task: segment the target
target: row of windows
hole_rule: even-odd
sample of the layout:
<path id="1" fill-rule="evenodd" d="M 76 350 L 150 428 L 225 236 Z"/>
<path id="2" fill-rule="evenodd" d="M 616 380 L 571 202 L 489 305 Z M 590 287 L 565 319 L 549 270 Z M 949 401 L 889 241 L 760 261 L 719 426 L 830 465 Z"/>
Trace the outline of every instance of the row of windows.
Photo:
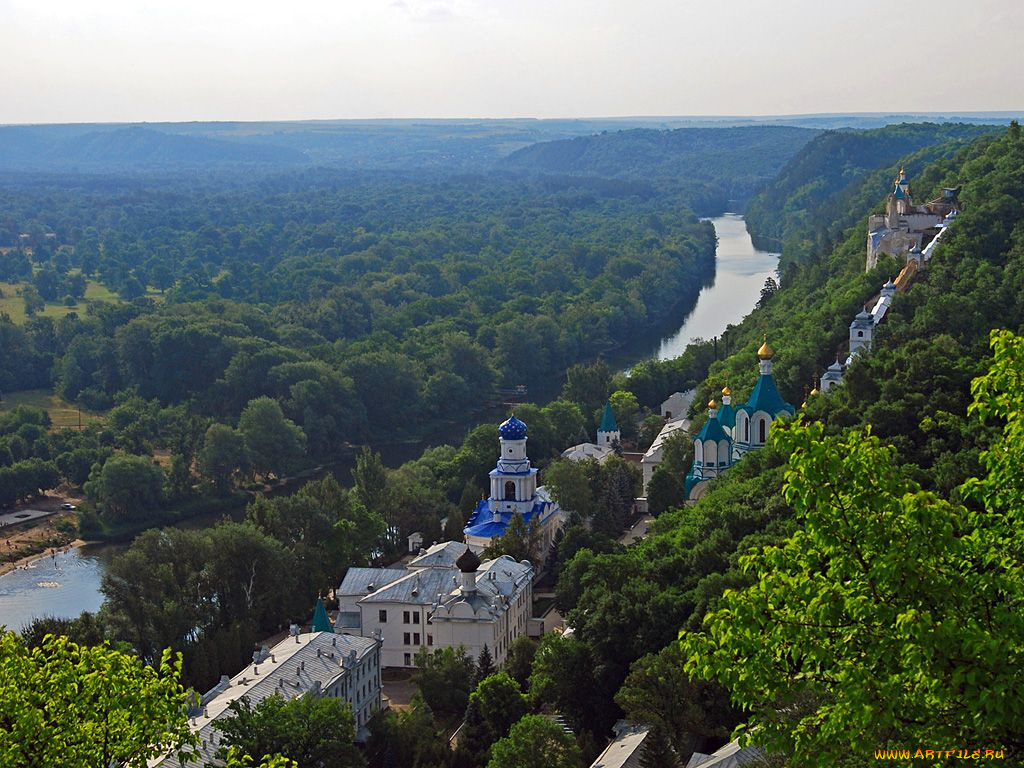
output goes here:
<path id="1" fill-rule="evenodd" d="M 420 624 L 420 614 L 415 611 L 407 611 L 403 611 L 403 624 Z M 381 608 L 378 612 L 378 618 L 380 623 L 387 623 L 387 610 Z"/>
<path id="2" fill-rule="evenodd" d="M 406 646 L 411 644 L 418 646 L 421 644 L 421 635 L 419 632 L 411 633 L 405 632 L 407 633 L 403 633 L 403 642 Z M 426 636 L 427 642 L 427 646 L 433 646 L 433 635 L 428 633 Z"/>

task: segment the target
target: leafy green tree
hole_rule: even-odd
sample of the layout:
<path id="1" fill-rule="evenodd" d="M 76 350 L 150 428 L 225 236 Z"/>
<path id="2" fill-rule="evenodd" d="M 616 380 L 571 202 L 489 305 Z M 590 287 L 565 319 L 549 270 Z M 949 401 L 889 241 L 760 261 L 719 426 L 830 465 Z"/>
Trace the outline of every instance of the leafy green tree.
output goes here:
<path id="1" fill-rule="evenodd" d="M 598 409 L 602 407 L 610 392 L 611 371 L 604 359 L 599 359 L 593 364 L 576 364 L 569 367 L 566 373 L 566 382 L 562 390 L 561 399 L 577 403 L 584 414 L 592 414 Z"/>
<path id="2" fill-rule="evenodd" d="M 305 436 L 300 427 L 286 418 L 276 400 L 264 396 L 249 401 L 239 418 L 238 430 L 243 439 L 250 465 L 256 473 L 264 476 L 275 475 L 279 477 L 298 466 L 304 453 Z"/>
<path id="3" fill-rule="evenodd" d="M 603 698 L 594 675 L 594 661 L 587 646 L 574 636 L 562 636 L 557 633 L 547 633 L 542 637 L 534 659 L 529 685 L 531 698 L 536 705 L 546 706 L 563 715 L 576 731 L 591 730 L 601 733 L 614 722 L 614 715 L 609 721 L 608 712 L 598 712 Z"/>
<path id="4" fill-rule="evenodd" d="M 437 723 L 432 712 L 419 694 L 414 694 L 409 708 L 403 711 L 383 710 L 375 714 L 369 723 L 370 735 L 366 745 L 366 755 L 369 768 L 447 768 L 451 754 L 446 733 Z"/>
<path id="5" fill-rule="evenodd" d="M 609 401 L 612 407 L 616 422 L 624 438 L 634 438 L 637 434 L 641 415 L 639 403 L 636 396 L 633 392 L 619 390 L 612 393 L 609 397 Z"/>
<path id="6" fill-rule="evenodd" d="M 487 768 L 535 768 L 542 765 L 548 768 L 582 768 L 582 753 L 573 736 L 565 731 L 556 723 L 542 715 L 526 715 L 513 726 L 508 735 L 494 744 Z"/>
<path id="7" fill-rule="evenodd" d="M 257 765 L 250 756 L 240 753 L 236 747 L 231 747 L 222 758 L 226 768 L 298 768 L 296 762 L 280 755 L 274 756 L 265 756 Z"/>
<path id="8" fill-rule="evenodd" d="M 563 510 L 574 513 L 582 520 L 589 520 L 596 509 L 595 496 L 593 491 L 591 477 L 601 471 L 593 467 L 588 468 L 588 464 L 592 459 L 581 462 L 566 460 L 556 460 L 544 470 L 544 483 Z"/>
<path id="9" fill-rule="evenodd" d="M 466 654 L 463 646 L 456 648 L 447 647 L 431 651 L 425 647 L 420 649 L 413 658 L 417 668 L 412 677 L 412 681 L 418 688 L 427 706 L 443 721 L 451 721 L 463 715 L 470 696 L 475 669 L 474 661 Z"/>
<path id="10" fill-rule="evenodd" d="M 214 726 L 222 735 L 222 746 L 217 753 L 223 758 L 231 747 L 235 747 L 239 753 L 257 759 L 272 755 L 279 755 L 294 761 L 299 768 L 357 768 L 365 764 L 361 755 L 353 744 L 355 736 L 355 720 L 348 705 L 339 699 L 309 695 L 287 700 L 278 695 L 273 695 L 252 706 L 246 697 L 230 702 L 228 714 L 215 721 Z"/>
<path id="11" fill-rule="evenodd" d="M 41 647 L 47 635 L 60 635 L 67 636 L 71 641 L 81 645 L 93 646 L 101 644 L 105 638 L 105 629 L 97 614 L 83 611 L 78 618 L 59 618 L 51 616 L 37 617 L 27 626 L 22 629 L 21 635 L 26 645 L 30 648 Z"/>
<path id="12" fill-rule="evenodd" d="M 480 714 L 481 726 L 486 737 L 483 741 L 489 746 L 505 736 L 509 730 L 528 710 L 527 697 L 522 693 L 518 683 L 505 672 L 500 672 L 482 679 L 476 690 L 470 696 L 470 701 L 476 704 Z"/>
<path id="13" fill-rule="evenodd" d="M 533 660 L 537 650 L 537 642 L 526 635 L 521 635 L 511 642 L 502 670 L 506 672 L 524 689 L 528 686 L 529 678 L 532 671 Z"/>
<path id="14" fill-rule="evenodd" d="M 352 472 L 354 482 L 353 493 L 355 501 L 363 507 L 369 515 L 375 516 L 385 522 L 384 540 L 392 553 L 399 550 L 401 542 L 398 514 L 389 481 L 389 474 L 381 459 L 380 454 L 364 446 L 357 457 L 355 467 Z"/>
<path id="15" fill-rule="evenodd" d="M 82 647 L 61 636 L 47 636 L 38 647 L 28 648 L 13 632 L 0 633 L 0 752 L 0 763 L 11 768 L 55 768 L 72 765 L 87 768 L 107 768 L 113 764 L 142 768 L 149 760 L 167 752 L 184 752 L 195 743 L 186 718 L 186 692 L 180 683 L 181 658 L 165 650 L 154 667 L 145 666 L 138 658 L 103 645 Z"/>
<path id="16" fill-rule="evenodd" d="M 223 424 L 213 424 L 206 431 L 202 448 L 198 456 L 199 471 L 211 482 L 217 493 L 223 493 L 231 488 L 233 478 L 238 473 L 244 471 L 248 464 L 245 442 L 241 433 Z"/>
<path id="17" fill-rule="evenodd" d="M 688 671 L 724 683 L 736 703 L 752 711 L 747 728 L 757 728 L 757 742 L 807 765 L 836 765 L 847 756 L 885 746 L 904 747 L 927 742 L 1000 744 L 1013 756 L 1024 750 L 1024 714 L 1014 661 L 1024 647 L 1024 621 L 1016 607 L 1024 592 L 1024 556 L 1018 535 L 1024 490 L 1019 468 L 1024 464 L 1024 341 L 1005 332 L 992 332 L 995 359 L 988 375 L 974 382 L 973 414 L 1002 424 L 1002 433 L 981 456 L 987 474 L 967 482 L 961 491 L 972 507 L 947 502 L 907 479 L 895 463 L 894 451 L 869 434 L 824 438 L 820 424 L 797 424 L 771 432 L 773 442 L 791 455 L 784 493 L 797 512 L 803 528 L 780 545 L 752 553 L 742 560 L 754 583 L 741 591 L 727 593 L 720 608 L 706 618 L 704 634 L 686 634 L 681 638 Z"/>
<path id="18" fill-rule="evenodd" d="M 102 509 L 106 516 L 115 521 L 127 519 L 134 514 L 147 512 L 159 507 L 162 503 L 165 478 L 163 470 L 148 457 L 122 454 L 114 454 L 102 466 L 94 469 L 84 487 L 87 497 Z"/>
<path id="19" fill-rule="evenodd" d="M 521 514 L 514 513 L 504 533 L 488 545 L 483 554 L 484 559 L 492 559 L 504 555 L 508 555 L 517 561 L 528 560 L 535 563 L 542 562 L 545 553 L 539 551 L 541 547 L 539 533 L 533 522 L 527 523 Z"/>
<path id="20" fill-rule="evenodd" d="M 555 400 L 542 407 L 542 413 L 551 426 L 555 443 L 558 450 L 563 450 L 570 445 L 586 440 L 586 423 L 582 412 L 576 403 L 563 400 Z"/>
<path id="21" fill-rule="evenodd" d="M 302 594 L 306 605 L 330 588 L 337 576 L 351 566 L 366 565 L 384 530 L 384 521 L 353 500 L 352 494 L 345 491 L 330 474 L 321 479 L 307 483 L 295 494 L 273 498 L 257 497 L 246 509 L 247 520 L 267 535 L 284 545 L 290 552 L 303 585 Z"/>
<path id="22" fill-rule="evenodd" d="M 678 643 L 673 643 L 657 653 L 645 656 L 633 664 L 629 675 L 614 698 L 631 721 L 649 724 L 658 728 L 659 732 L 668 738 L 675 754 L 685 759 L 694 751 L 708 744 L 721 743 L 728 739 L 732 729 L 739 721 L 739 713 L 734 711 L 729 704 L 727 692 L 719 686 L 700 680 L 692 681 L 683 668 L 685 660 Z"/>

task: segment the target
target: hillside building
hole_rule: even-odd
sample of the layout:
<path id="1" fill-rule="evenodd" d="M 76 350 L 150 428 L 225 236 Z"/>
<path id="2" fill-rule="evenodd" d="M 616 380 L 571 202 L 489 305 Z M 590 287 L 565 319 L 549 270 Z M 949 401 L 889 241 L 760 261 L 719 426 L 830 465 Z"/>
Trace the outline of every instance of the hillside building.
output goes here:
<path id="1" fill-rule="evenodd" d="M 532 467 L 526 453 L 527 426 L 513 415 L 499 426 L 499 457 L 495 468 L 489 473 L 490 485 L 490 496 L 480 501 L 464 528 L 465 542 L 479 555 L 491 542 L 505 534 L 514 516 L 519 515 L 526 524 L 535 528 L 540 546 L 539 558 L 544 561 L 562 523 L 562 515 L 559 507 L 542 486 L 538 487 L 537 469 Z"/>
<path id="2" fill-rule="evenodd" d="M 920 252 L 937 235 L 947 217 L 957 215 L 959 188 L 944 188 L 940 197 L 922 205 L 914 203 L 905 169 L 901 168 L 899 175 L 895 181 L 893 190 L 886 199 L 886 213 L 869 216 L 868 224 L 866 272 L 876 267 L 879 254 L 905 256 L 916 248 Z"/>
<path id="3" fill-rule="evenodd" d="M 338 589 L 339 612 L 335 622 L 335 632 L 380 638 L 382 665 L 389 667 L 413 667 L 416 652 L 421 648 L 464 647 L 475 656 L 487 645 L 496 663 L 504 661 L 511 640 L 526 632 L 532 608 L 533 565 L 504 556 L 484 563 L 463 542 L 443 542 L 433 546 L 401 568 L 350 568 Z"/>

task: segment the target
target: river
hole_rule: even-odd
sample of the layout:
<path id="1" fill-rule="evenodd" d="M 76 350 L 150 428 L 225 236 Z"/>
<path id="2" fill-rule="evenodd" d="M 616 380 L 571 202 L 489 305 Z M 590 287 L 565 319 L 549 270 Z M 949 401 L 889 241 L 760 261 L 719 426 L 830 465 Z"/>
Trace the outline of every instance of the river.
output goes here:
<path id="1" fill-rule="evenodd" d="M 697 304 L 674 332 L 662 338 L 656 348 L 648 347 L 647 355 L 663 359 L 679 356 L 693 338 L 710 338 L 720 335 L 727 325 L 739 323 L 756 304 L 766 278 L 775 274 L 778 255 L 754 249 L 743 218 L 734 212 L 710 219 L 715 228 L 718 239 L 715 282 L 701 291 Z M 124 545 L 86 545 L 52 557 L 42 557 L 29 567 L 0 576 L 0 624 L 17 630 L 38 616 L 76 617 L 84 610 L 95 611 L 101 605 L 100 580 L 107 564 Z"/>
<path id="2" fill-rule="evenodd" d="M 721 216 L 710 219 L 715 228 L 718 240 L 714 283 L 701 291 L 697 303 L 675 332 L 662 338 L 654 356 L 662 360 L 680 356 L 691 341 L 698 338 L 709 339 L 720 335 L 728 325 L 739 323 L 756 305 L 767 278 L 775 276 L 779 255 L 754 248 L 742 214 L 726 213 Z"/>

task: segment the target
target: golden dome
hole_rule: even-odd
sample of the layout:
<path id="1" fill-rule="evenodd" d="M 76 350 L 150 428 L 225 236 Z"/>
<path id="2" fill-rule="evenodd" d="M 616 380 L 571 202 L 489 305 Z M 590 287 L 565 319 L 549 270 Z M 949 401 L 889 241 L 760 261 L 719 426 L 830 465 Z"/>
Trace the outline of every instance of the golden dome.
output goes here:
<path id="1" fill-rule="evenodd" d="M 767 360 L 771 359 L 775 355 L 774 351 L 768 344 L 766 340 L 764 342 L 757 351 L 757 356 L 762 360 Z"/>
<path id="2" fill-rule="evenodd" d="M 716 403 L 714 399 L 712 397 L 712 399 L 708 401 L 708 408 L 711 409 L 715 409 L 716 407 Z"/>
<path id="3" fill-rule="evenodd" d="M 727 386 L 726 386 L 721 390 L 721 394 L 724 396 L 731 396 L 731 389 Z"/>
<path id="4" fill-rule="evenodd" d="M 812 396 L 815 396 L 819 394 L 819 391 L 816 387 L 811 390 L 809 394 Z"/>

